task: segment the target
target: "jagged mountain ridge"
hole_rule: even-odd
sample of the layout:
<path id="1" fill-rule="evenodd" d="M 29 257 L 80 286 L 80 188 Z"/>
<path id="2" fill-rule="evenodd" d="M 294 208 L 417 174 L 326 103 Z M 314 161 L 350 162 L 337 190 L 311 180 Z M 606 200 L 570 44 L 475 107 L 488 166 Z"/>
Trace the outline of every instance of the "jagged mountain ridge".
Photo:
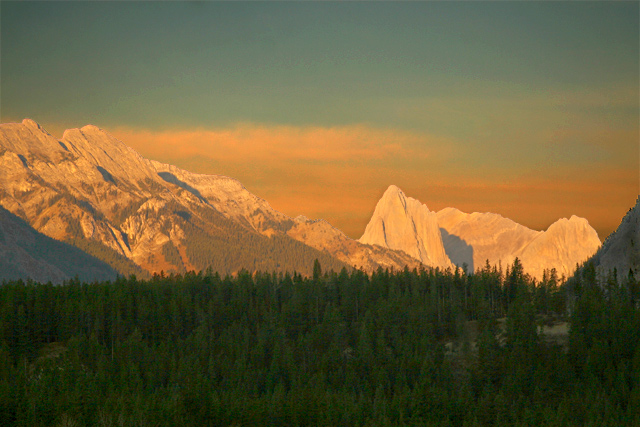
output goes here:
<path id="1" fill-rule="evenodd" d="M 609 274 L 616 270 L 618 278 L 624 280 L 631 269 L 636 279 L 640 276 L 640 196 L 637 197 L 636 203 L 625 215 L 616 230 L 608 236 L 602 246 L 590 260 L 593 262 L 600 277 L 604 279 Z"/>
<path id="2" fill-rule="evenodd" d="M 370 271 L 379 267 L 401 268 L 418 266 L 418 262 L 405 254 L 358 243 L 323 221 L 297 221 L 271 208 L 268 203 L 247 191 L 237 180 L 224 176 L 195 174 L 145 158 L 103 130 L 91 125 L 66 131 L 59 141 L 32 120 L 26 119 L 21 123 L 0 124 L 0 205 L 24 219 L 36 229 L 51 237 L 72 243 L 119 266 L 127 272 L 145 272 L 200 270 L 210 266 L 224 274 L 244 268 L 251 270 L 295 270 L 304 273 L 310 270 L 315 257 L 327 268 L 339 269 L 345 266 L 355 266 Z"/>
<path id="3" fill-rule="evenodd" d="M 517 256 L 521 260 L 527 271 L 535 277 L 540 278 L 544 269 L 556 268 L 558 275 L 570 276 L 574 271 L 577 263 L 584 261 L 598 249 L 600 242 L 596 232 L 585 219 L 573 215 L 570 219 L 562 218 L 550 225 L 546 231 L 536 231 L 494 213 L 465 213 L 453 208 L 445 208 L 437 213 L 439 222 L 448 253 L 457 265 L 467 264 L 471 269 L 483 266 L 487 259 L 492 264 L 510 265 Z"/>
<path id="4" fill-rule="evenodd" d="M 405 196 L 399 188 L 392 185 L 387 190 L 378 203 L 369 224 L 360 240 L 403 250 L 428 265 L 446 267 L 449 260 L 451 264 L 461 267 L 465 266 L 471 271 L 483 266 L 487 259 L 492 265 L 501 264 L 505 267 L 513 262 L 516 257 L 520 259 L 526 272 L 537 278 L 541 278 L 545 269 L 556 268 L 558 275 L 570 276 L 578 263 L 582 262 L 598 250 L 600 241 L 594 229 L 590 227 L 586 219 L 575 216 L 558 220 L 545 231 L 536 231 L 494 213 L 465 213 L 454 208 L 446 208 L 434 213 L 416 200 Z M 447 259 L 442 261 L 443 250 Z M 425 237 L 424 229 L 430 230 Z"/>
<path id="5" fill-rule="evenodd" d="M 468 264 L 470 271 L 482 266 L 488 258 L 492 264 L 497 264 L 500 260 L 504 262 L 512 261 L 511 255 L 518 252 L 542 232 L 530 229 L 498 214 L 490 213 L 480 213 L 476 212 L 468 214 L 454 208 L 445 208 L 437 212 L 437 218 L 447 253 L 456 265 Z"/>
<path id="6" fill-rule="evenodd" d="M 40 283 L 51 282 L 56 285 L 73 278 L 77 275 L 79 280 L 90 282 L 116 279 L 116 272 L 109 265 L 87 254 L 75 247 L 58 241 L 42 234 L 31 227 L 24 221 L 0 206 L 0 280 L 31 279 Z"/>

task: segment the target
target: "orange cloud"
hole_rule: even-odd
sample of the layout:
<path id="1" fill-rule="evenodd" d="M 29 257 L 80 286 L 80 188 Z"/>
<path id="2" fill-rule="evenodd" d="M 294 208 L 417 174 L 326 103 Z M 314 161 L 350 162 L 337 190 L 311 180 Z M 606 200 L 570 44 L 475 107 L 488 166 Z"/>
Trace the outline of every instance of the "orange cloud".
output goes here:
<path id="1" fill-rule="evenodd" d="M 361 125 L 325 128 L 319 127 L 263 126 L 244 124 L 229 129 L 197 130 L 180 130 L 159 132 L 126 128 L 116 128 L 112 134 L 141 152 L 173 158 L 186 158 L 196 156 L 206 156 L 221 162 L 236 161 L 241 160 L 245 162 L 282 160 L 325 162 L 374 160 L 381 160 L 391 157 L 415 157 L 428 158 L 434 150 L 427 148 L 434 143 L 421 135 L 409 132 L 385 129 L 376 129 Z"/>
<path id="2" fill-rule="evenodd" d="M 112 134 L 148 158 L 170 163 L 194 172 L 228 175 L 238 179 L 253 193 L 267 200 L 276 209 L 293 217 L 301 214 L 311 218 L 323 218 L 353 238 L 360 237 L 380 197 L 389 184 L 397 184 L 409 196 L 419 199 L 434 211 L 451 205 L 467 212 L 480 211 L 495 212 L 535 229 L 544 229 L 558 218 L 579 215 L 587 218 L 603 240 L 615 228 L 638 194 L 638 171 L 633 167 L 613 167 L 606 163 L 585 165 L 543 166 L 519 170 L 507 161 L 504 168 L 474 168 L 466 166 L 465 159 L 474 158 L 475 147 L 466 147 L 458 142 L 412 132 L 374 128 L 362 125 L 325 128 L 317 127 L 263 126 L 243 124 L 226 129 L 212 129 L 153 131 L 117 127 Z M 617 133 L 616 137 L 628 138 L 628 134 Z M 605 137 L 605 133 L 599 133 L 596 139 Z"/>

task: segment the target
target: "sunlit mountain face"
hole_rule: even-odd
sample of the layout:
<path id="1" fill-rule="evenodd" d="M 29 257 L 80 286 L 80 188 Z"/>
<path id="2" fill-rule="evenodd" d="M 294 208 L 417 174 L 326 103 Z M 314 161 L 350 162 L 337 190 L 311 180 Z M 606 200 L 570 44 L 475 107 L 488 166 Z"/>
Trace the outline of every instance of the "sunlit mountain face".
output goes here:
<path id="1" fill-rule="evenodd" d="M 569 277 L 574 271 L 577 264 L 585 261 L 600 247 L 600 241 L 596 232 L 585 219 L 574 216 L 557 220 L 545 231 L 535 231 L 494 213 L 478 213 L 466 214 L 454 208 L 446 208 L 436 213 L 417 200 L 407 196 L 397 187 L 392 185 L 387 190 L 377 205 L 373 216 L 360 241 L 404 251 L 428 265 L 445 269 L 454 265 L 472 272 L 486 264 L 508 266 L 517 258 L 521 261 L 525 272 L 540 280 L 546 270 L 555 269 L 559 276 Z"/>
<path id="2" fill-rule="evenodd" d="M 243 269 L 250 271 L 296 271 L 308 274 L 316 258 L 328 269 L 339 270 L 345 266 L 365 269 L 417 267 L 420 263 L 403 252 L 366 245 L 353 241 L 324 221 L 315 221 L 300 217 L 293 219 L 271 208 L 266 201 L 250 193 L 236 180 L 225 176 L 194 174 L 173 166 L 146 159 L 102 129 L 92 126 L 68 130 L 59 141 L 32 120 L 26 119 L 21 123 L 0 124 L 0 145 L 2 149 L 0 180 L 0 204 L 46 235 L 70 243 L 107 262 L 123 274 L 143 274 L 211 269 L 223 273 L 233 273 Z"/>

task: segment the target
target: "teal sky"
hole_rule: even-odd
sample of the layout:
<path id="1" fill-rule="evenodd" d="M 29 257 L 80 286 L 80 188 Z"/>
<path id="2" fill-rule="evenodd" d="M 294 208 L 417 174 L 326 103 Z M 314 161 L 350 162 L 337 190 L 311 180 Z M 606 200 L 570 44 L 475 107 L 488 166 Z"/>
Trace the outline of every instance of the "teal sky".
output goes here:
<path id="1" fill-rule="evenodd" d="M 356 125 L 426 136 L 434 147 L 410 147 L 422 142 L 405 142 L 407 148 L 443 150 L 446 164 L 421 163 L 414 158 L 384 158 L 384 166 L 413 188 L 414 196 L 435 207 L 471 200 L 462 194 L 459 200 L 446 200 L 443 192 L 423 190 L 429 180 L 464 187 L 464 182 L 508 183 L 516 179 L 532 181 L 538 173 L 563 180 L 562 170 L 585 176 L 585 187 L 593 170 L 610 177 L 609 169 L 630 172 L 614 186 L 623 186 L 610 219 L 579 209 L 602 233 L 611 230 L 638 195 L 639 2 L 404 2 L 400 3 L 272 2 L 1 2 L 0 118 L 5 122 L 31 117 L 53 133 L 90 123 L 106 128 L 160 132 L 195 129 L 224 129 L 242 125 L 336 128 Z M 211 163 L 183 158 L 162 158 L 198 172 L 239 174 L 240 168 L 221 170 L 211 146 Z M 269 177 L 258 180 L 245 165 L 243 176 L 234 176 L 269 197 Z M 366 196 L 382 193 L 388 184 L 378 183 Z M 468 210 L 494 210 L 489 204 Z M 567 207 L 552 214 L 571 215 Z M 331 220 L 331 209 L 321 214 Z"/>

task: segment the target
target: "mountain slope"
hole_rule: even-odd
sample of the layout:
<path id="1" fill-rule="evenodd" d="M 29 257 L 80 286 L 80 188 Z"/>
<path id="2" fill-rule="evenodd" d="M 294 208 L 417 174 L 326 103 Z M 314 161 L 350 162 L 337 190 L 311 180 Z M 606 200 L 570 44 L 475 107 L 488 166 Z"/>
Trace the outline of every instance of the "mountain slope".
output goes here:
<path id="1" fill-rule="evenodd" d="M 211 266 L 222 273 L 232 273 L 242 268 L 275 271 L 296 270 L 304 274 L 310 274 L 314 259 L 319 259 L 324 269 L 338 270 L 346 266 L 357 266 L 372 270 L 380 267 L 403 268 L 406 264 L 415 265 L 415 260 L 403 253 L 369 247 L 352 240 L 327 224 L 319 234 L 317 223 L 296 221 L 271 208 L 268 203 L 247 191 L 238 181 L 224 176 L 194 174 L 169 165 L 146 159 L 103 130 L 91 125 L 66 131 L 59 141 L 31 120 L 26 119 L 21 123 L 0 124 L 0 204 L 48 236 L 71 243 L 103 258 L 124 273 L 171 271 L 200 270 Z"/>
<path id="2" fill-rule="evenodd" d="M 597 251 L 601 243 L 595 230 L 589 225 L 587 220 L 574 215 L 570 219 L 562 218 L 550 225 L 547 230 L 540 234 L 527 245 L 515 254 L 522 262 L 524 268 L 534 277 L 541 278 L 544 269 L 556 268 L 558 275 L 568 277 L 572 275 L 577 265 L 585 261 Z"/>
<path id="3" fill-rule="evenodd" d="M 631 270 L 636 278 L 640 278 L 640 195 L 636 201 L 635 206 L 630 209 L 624 217 L 618 227 L 612 234 L 608 236 L 602 246 L 592 258 L 598 272 L 604 277 L 616 268 L 619 278 L 625 278 Z"/>
<path id="4" fill-rule="evenodd" d="M 391 185 L 385 192 L 376 206 L 372 217 L 359 241 L 363 243 L 370 244 L 397 250 L 401 250 L 428 266 L 446 268 L 452 265 L 445 252 L 438 226 L 436 214 L 415 199 L 406 196 L 398 187 Z"/>
<path id="5" fill-rule="evenodd" d="M 77 276 L 80 280 L 89 282 L 94 281 L 112 280 L 116 278 L 116 272 L 105 263 L 87 254 L 75 247 L 55 240 L 36 231 L 25 222 L 0 206 L 0 280 L 30 279 L 40 282 L 50 282 L 57 284 Z"/>
<path id="6" fill-rule="evenodd" d="M 264 200 L 247 191 L 237 180 L 224 176 L 195 174 L 173 166 L 151 161 L 155 168 L 164 179 L 170 182 L 176 182 L 178 186 L 187 190 L 227 217 L 249 229 L 266 236 L 286 235 L 315 249 L 329 254 L 344 264 L 370 271 L 380 268 L 400 269 L 406 266 L 416 268 L 421 264 L 402 251 L 397 251 L 366 245 L 351 239 L 324 220 L 311 220 L 300 216 L 293 219 L 275 210 Z"/>
<path id="7" fill-rule="evenodd" d="M 469 214 L 460 211 L 454 208 L 446 208 L 437 212 L 437 218 L 447 254 L 456 265 L 467 264 L 471 271 L 483 266 L 487 259 L 493 264 L 503 263 L 505 265 L 512 262 L 515 254 L 520 251 L 542 232 L 532 230 L 498 214 L 476 212 Z"/>

